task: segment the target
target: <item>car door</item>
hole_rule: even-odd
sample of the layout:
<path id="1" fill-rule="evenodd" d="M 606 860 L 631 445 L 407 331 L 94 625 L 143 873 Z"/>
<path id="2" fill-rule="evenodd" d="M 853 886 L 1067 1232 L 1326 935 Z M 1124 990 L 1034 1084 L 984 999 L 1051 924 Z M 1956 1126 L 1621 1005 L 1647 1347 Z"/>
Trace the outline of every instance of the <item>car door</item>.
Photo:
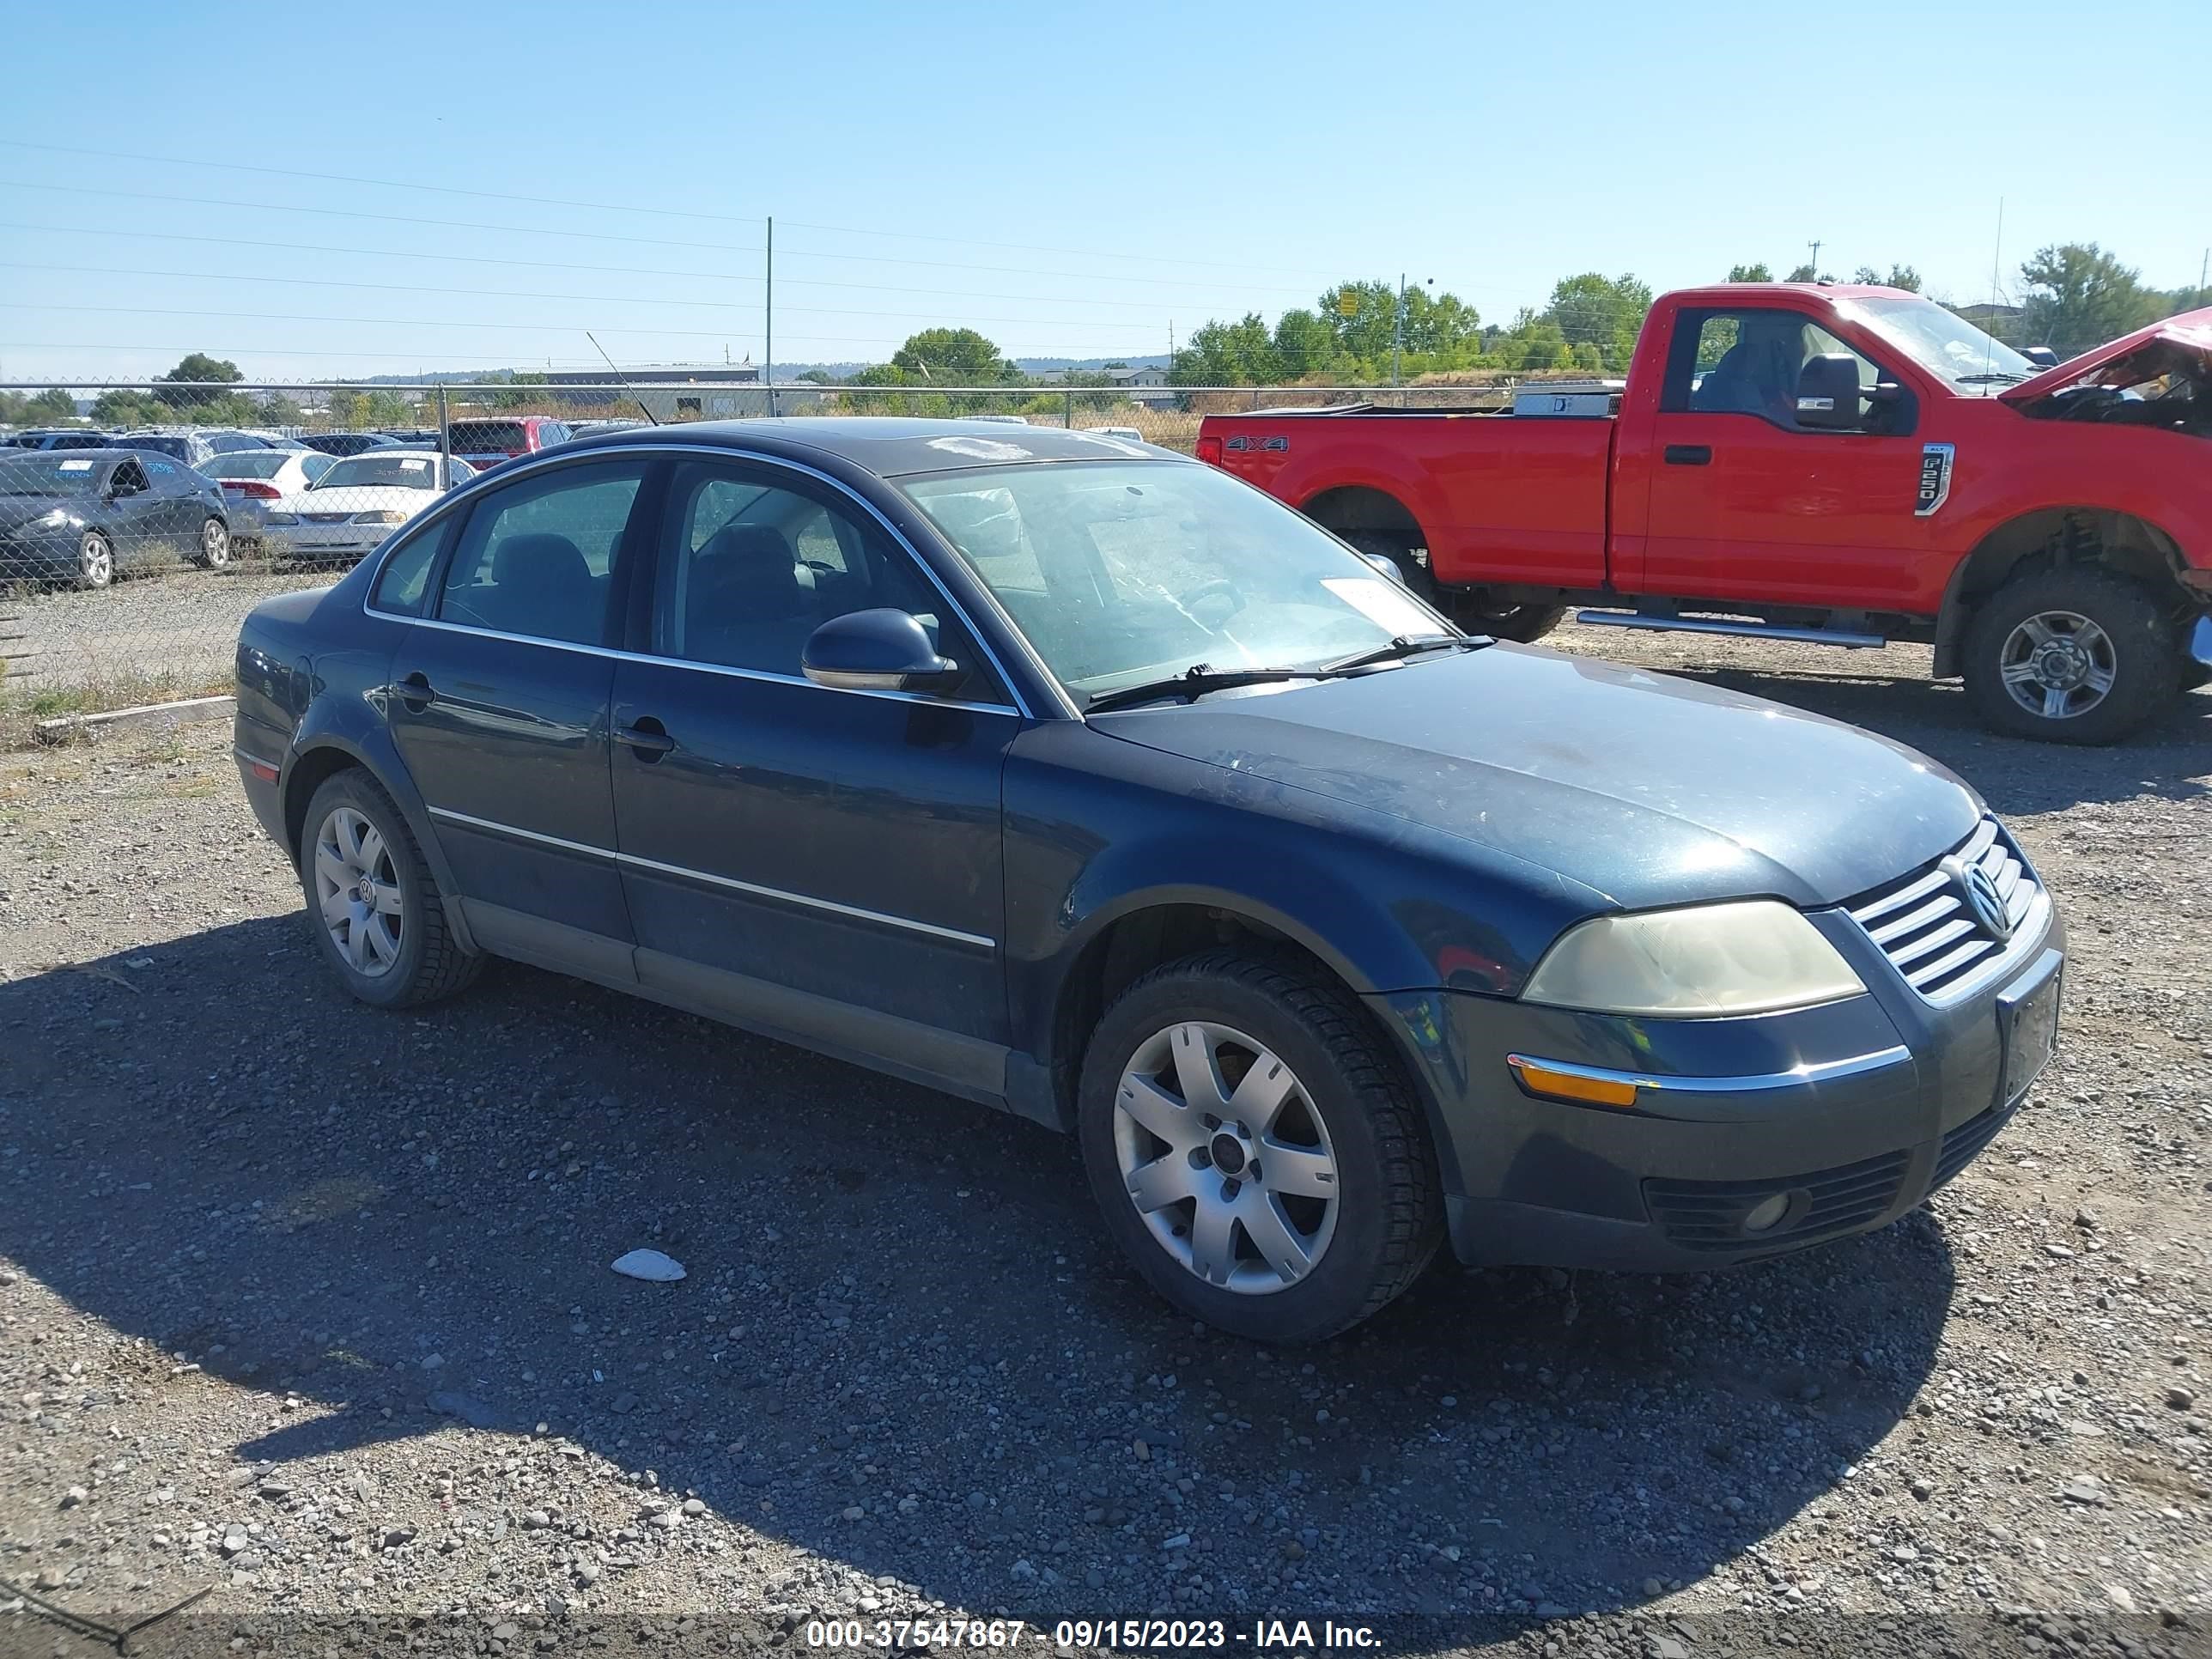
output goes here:
<path id="1" fill-rule="evenodd" d="M 145 464 L 134 455 L 117 461 L 105 486 L 106 526 L 118 568 L 139 566 L 167 552 L 172 502 L 155 491 Z"/>
<path id="2" fill-rule="evenodd" d="M 1643 589 L 1657 593 L 1830 607 L 1905 608 L 1912 602 L 1922 553 L 1936 535 L 1930 521 L 1914 514 L 1922 459 L 1910 398 L 1864 402 L 1863 425 L 1850 431 L 1799 427 L 1795 416 L 1798 372 L 1810 356 L 1845 351 L 1857 360 L 1863 389 L 1896 380 L 1885 366 L 1838 338 L 1808 315 L 1784 307 L 1747 307 L 1680 313 L 1655 425 Z"/>
<path id="3" fill-rule="evenodd" d="M 158 535 L 168 552 L 184 556 L 196 550 L 200 523 L 205 515 L 202 492 L 203 475 L 167 457 L 149 454 L 144 464 L 150 482 L 151 494 L 159 506 L 150 509 L 149 516 L 158 522 Z"/>
<path id="4" fill-rule="evenodd" d="M 606 728 L 613 658 L 609 619 L 619 614 L 631 523 L 643 495 L 647 460 L 629 458 L 535 471 L 478 499 L 452 537 L 438 580 L 394 657 L 385 707 L 393 740 L 425 803 L 457 884 L 470 927 L 482 945 L 503 954 L 620 983 L 632 982 L 630 932 L 616 860 Z"/>
<path id="5" fill-rule="evenodd" d="M 816 477 L 779 466 L 709 460 L 679 463 L 669 476 L 650 603 L 613 678 L 613 765 L 617 830 L 641 982 L 672 999 L 738 1023 L 852 1054 L 945 1088 L 993 1097 L 1004 1090 L 1007 1018 L 999 950 L 1003 922 L 1000 787 L 1004 756 L 1024 719 L 946 598 L 915 556 L 864 507 Z M 829 690 L 803 677 L 800 653 L 813 629 L 830 617 L 882 605 L 910 611 L 971 674 L 945 696 Z"/>

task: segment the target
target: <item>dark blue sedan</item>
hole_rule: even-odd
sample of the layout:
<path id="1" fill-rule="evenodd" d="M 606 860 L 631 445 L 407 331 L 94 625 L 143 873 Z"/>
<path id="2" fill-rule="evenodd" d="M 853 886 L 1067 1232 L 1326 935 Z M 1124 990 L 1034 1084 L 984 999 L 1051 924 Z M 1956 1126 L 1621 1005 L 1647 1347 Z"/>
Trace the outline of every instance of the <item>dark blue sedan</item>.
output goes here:
<path id="1" fill-rule="evenodd" d="M 1188 1313 L 1266 1341 L 1314 1340 L 1364 1319 L 1405 1288 L 1446 1239 L 1466 1261 L 1703 1270 L 1869 1230 L 1905 1213 L 1984 1147 L 2022 1100 L 2056 1041 L 2062 927 L 2023 851 L 1964 783 L 1917 754 L 1849 727 L 1698 684 L 1466 635 L 1332 536 L 1216 470 L 1122 438 L 967 422 L 817 418 L 613 433 L 507 465 L 446 498 L 331 588 L 264 602 L 240 636 L 237 758 L 253 809 L 297 862 L 316 940 L 349 990 L 377 1006 L 407 1007 L 459 990 L 487 954 L 536 963 L 1073 1130 L 1109 1227 L 1151 1282 Z"/>

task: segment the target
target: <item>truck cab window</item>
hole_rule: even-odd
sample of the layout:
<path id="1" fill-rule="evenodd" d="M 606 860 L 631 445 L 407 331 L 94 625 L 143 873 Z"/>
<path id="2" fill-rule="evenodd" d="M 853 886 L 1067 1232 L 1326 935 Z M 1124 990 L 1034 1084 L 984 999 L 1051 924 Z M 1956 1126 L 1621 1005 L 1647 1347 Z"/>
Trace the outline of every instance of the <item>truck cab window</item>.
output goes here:
<path id="1" fill-rule="evenodd" d="M 1875 363 L 1802 313 L 1777 308 L 1751 307 L 1730 312 L 1685 313 L 1680 322 L 1662 407 L 1671 412 L 1750 414 L 1788 430 L 1804 430 L 1796 419 L 1799 377 L 1807 361 L 1827 354 L 1845 354 L 1856 360 L 1862 392 L 1869 392 L 1883 377 Z"/>

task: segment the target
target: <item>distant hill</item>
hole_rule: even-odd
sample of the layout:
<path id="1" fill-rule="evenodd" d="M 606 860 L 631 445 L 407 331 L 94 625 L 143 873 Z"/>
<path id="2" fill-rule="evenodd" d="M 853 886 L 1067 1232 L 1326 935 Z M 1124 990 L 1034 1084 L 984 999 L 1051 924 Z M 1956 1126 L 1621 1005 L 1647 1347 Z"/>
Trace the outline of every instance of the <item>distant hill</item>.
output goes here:
<path id="1" fill-rule="evenodd" d="M 508 380 L 519 373 L 540 374 L 547 371 L 506 367 L 426 371 L 410 374 L 388 374 L 346 379 L 356 384 L 377 385 L 495 382 Z M 1099 371 L 1112 364 L 1132 368 L 1166 368 L 1171 365 L 1164 354 L 1121 357 L 1104 356 L 1076 359 L 1061 356 L 1022 356 L 1013 360 L 1024 373 L 1032 374 L 1064 370 Z M 822 373 L 842 380 L 872 365 L 861 362 L 779 362 L 775 366 L 778 383 L 787 383 L 811 373 Z M 551 377 L 556 383 L 562 377 L 559 371 L 552 371 Z"/>

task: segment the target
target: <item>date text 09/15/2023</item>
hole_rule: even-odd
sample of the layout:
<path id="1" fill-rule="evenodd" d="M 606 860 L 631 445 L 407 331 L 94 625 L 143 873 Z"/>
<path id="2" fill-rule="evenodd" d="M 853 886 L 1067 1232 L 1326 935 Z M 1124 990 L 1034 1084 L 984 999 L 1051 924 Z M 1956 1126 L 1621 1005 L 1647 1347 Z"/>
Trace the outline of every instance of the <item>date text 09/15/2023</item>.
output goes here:
<path id="1" fill-rule="evenodd" d="M 1327 1649 L 1374 1650 L 1381 1644 L 1371 1626 L 1301 1620 L 1261 1620 L 1235 1629 L 1221 1620 L 1114 1619 L 1059 1620 L 1049 1630 L 1018 1620 L 939 1618 L 934 1619 L 811 1620 L 803 1629 L 810 1648 L 909 1650 L 1022 1647 L 1025 1636 L 1063 1653 L 1098 1649 L 1127 1652 L 1239 1647 L 1259 1651 L 1294 1653 Z"/>

